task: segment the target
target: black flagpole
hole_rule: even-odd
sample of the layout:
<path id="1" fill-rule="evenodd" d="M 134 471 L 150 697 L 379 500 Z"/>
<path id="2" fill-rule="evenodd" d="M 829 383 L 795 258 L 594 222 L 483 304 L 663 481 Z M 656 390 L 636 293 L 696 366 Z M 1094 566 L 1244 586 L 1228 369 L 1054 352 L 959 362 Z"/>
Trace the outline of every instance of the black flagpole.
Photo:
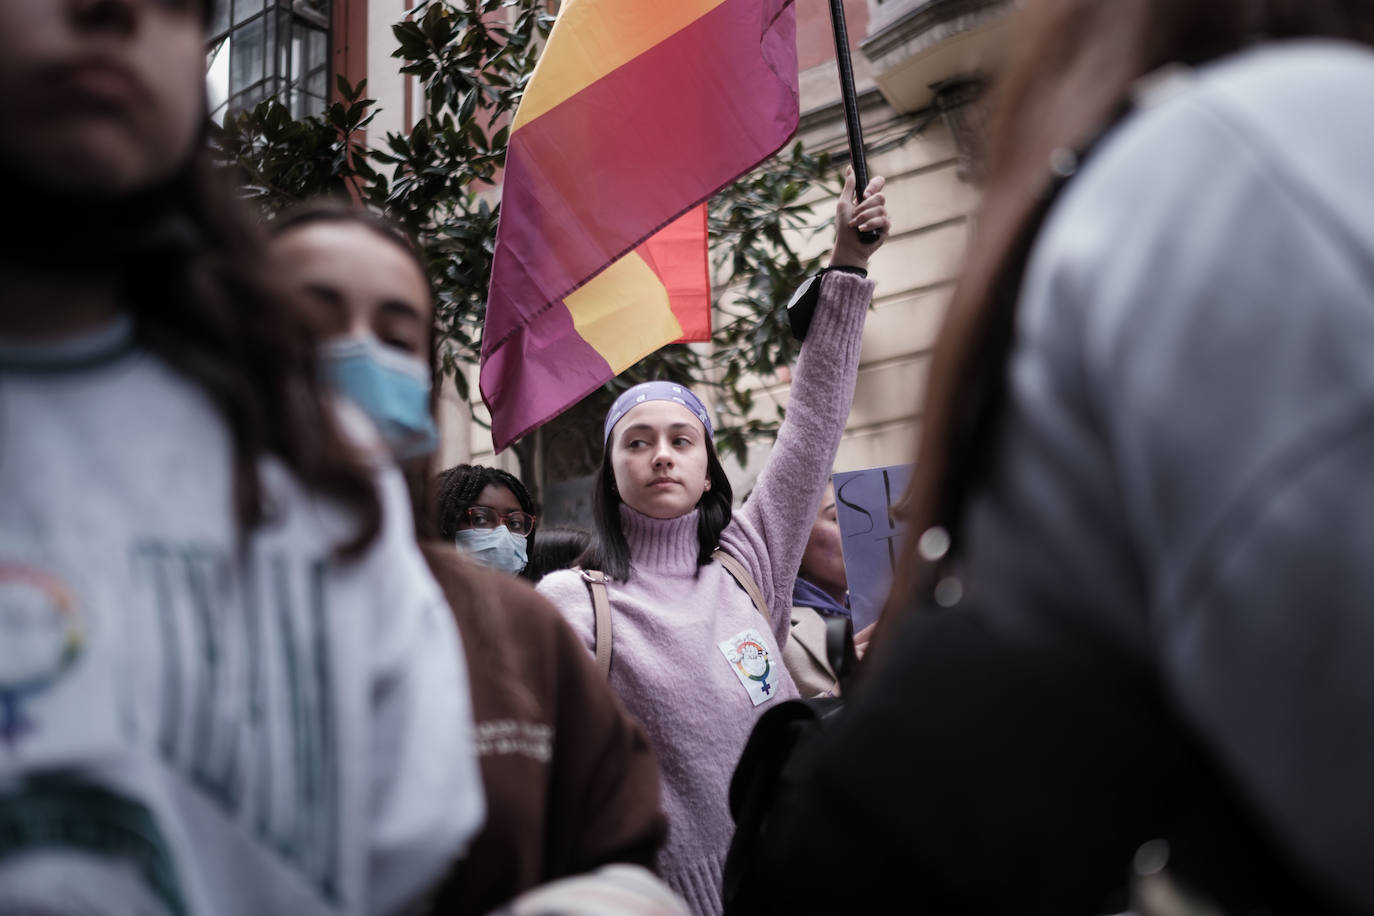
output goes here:
<path id="1" fill-rule="evenodd" d="M 856 95 L 843 0 L 829 0 L 830 11 L 836 50 L 836 60 L 839 72 L 842 102 L 846 125 L 851 162 L 855 175 L 856 201 L 861 199 L 869 181 Z M 860 232 L 860 241 L 870 245 L 878 239 L 879 233 L 875 231 Z"/>

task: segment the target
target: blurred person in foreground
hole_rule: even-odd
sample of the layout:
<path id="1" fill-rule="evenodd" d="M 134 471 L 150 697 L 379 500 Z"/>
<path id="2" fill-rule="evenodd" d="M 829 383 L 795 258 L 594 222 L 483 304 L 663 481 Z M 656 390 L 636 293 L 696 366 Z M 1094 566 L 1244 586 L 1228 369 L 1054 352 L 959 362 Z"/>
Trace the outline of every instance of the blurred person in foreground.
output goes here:
<path id="1" fill-rule="evenodd" d="M 328 403 L 317 381 L 316 329 L 272 278 L 264 241 L 206 151 L 205 42 L 214 8 L 197 0 L 2 0 L 0 9 L 0 157 L 7 180 L 0 260 L 0 913 L 390 914 L 417 904 L 465 848 L 483 818 L 470 704 L 455 627 L 414 543 L 402 485 L 363 417 Z"/>
<path id="2" fill-rule="evenodd" d="M 894 896 L 910 908 L 943 913 L 1091 914 L 1122 908 L 1133 856 L 1142 843 L 1176 880 L 1230 913 L 1374 913 L 1374 665 L 1374 489 L 1368 482 L 1374 459 L 1374 80 L 1374 4 L 1363 0 L 1027 0 L 994 102 L 989 180 L 972 249 L 934 356 L 912 493 L 912 538 L 871 650 L 863 685 L 820 744 L 803 796 L 775 816 L 771 865 L 756 878 L 776 907 L 850 907 Z"/>
<path id="3" fill-rule="evenodd" d="M 324 201 L 287 210 L 273 222 L 274 247 L 283 277 L 330 316 L 324 375 L 339 393 L 360 405 L 385 435 L 411 486 L 421 550 L 457 621 L 466 655 L 488 818 L 464 860 L 446 877 L 434 903 L 434 913 L 482 914 L 539 885 L 616 863 L 633 877 L 619 893 L 629 912 L 657 912 L 653 893 L 646 900 L 632 891 L 657 883 L 642 867 L 651 865 L 665 833 L 657 765 L 641 728 L 630 718 L 558 613 L 526 584 L 505 573 L 482 568 L 436 537 L 428 486 L 435 435 L 432 380 L 437 367 L 432 291 L 419 253 L 403 233 L 383 217 Z M 609 879 L 595 878 L 572 885 L 594 895 Z M 509 514 L 520 507 L 497 505 Z"/>

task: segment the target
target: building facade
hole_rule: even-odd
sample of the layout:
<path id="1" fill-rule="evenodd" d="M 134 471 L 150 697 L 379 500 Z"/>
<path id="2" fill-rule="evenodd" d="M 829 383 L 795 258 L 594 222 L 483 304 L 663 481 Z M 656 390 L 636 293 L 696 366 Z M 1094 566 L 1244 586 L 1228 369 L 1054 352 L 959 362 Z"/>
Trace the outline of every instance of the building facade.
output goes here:
<path id="1" fill-rule="evenodd" d="M 870 175 L 885 175 L 893 226 L 890 238 L 873 260 L 870 274 L 879 284 L 866 326 L 856 395 L 835 465 L 837 472 L 908 462 L 914 459 L 929 355 L 963 259 L 979 197 L 985 87 L 1006 54 L 1011 0 L 843 0 Z M 797 136 L 810 151 L 828 151 L 841 166 L 849 159 L 828 0 L 796 0 L 801 118 Z M 482 425 L 468 422 L 465 429 L 449 431 L 446 461 L 467 460 L 521 470 L 512 454 L 494 455 Z M 737 493 L 748 492 L 772 445 L 758 441 L 743 464 L 726 465 Z M 787 402 L 789 386 L 785 376 L 761 381 L 755 410 L 765 418 Z M 533 473 L 547 492 L 558 479 L 541 460 Z M 816 254 L 829 236 L 823 232 L 812 241 L 797 240 L 805 254 Z M 833 212 L 833 199 L 815 198 L 819 216 Z M 465 406 L 454 403 L 446 416 L 461 423 Z"/>
<path id="2" fill-rule="evenodd" d="M 886 194 L 893 225 L 890 239 L 872 260 L 871 275 L 878 282 L 873 309 L 867 321 L 855 399 L 835 466 L 840 471 L 910 462 L 915 453 L 930 348 L 939 329 L 970 236 L 982 169 L 983 89 L 1004 56 L 1010 0 L 844 0 L 870 174 L 888 178 Z M 848 159 L 828 0 L 797 0 L 802 119 L 798 134 L 808 148 Z M 787 386 L 783 382 L 767 389 L 772 398 L 785 403 Z M 768 450 L 761 445 L 742 476 L 747 478 Z M 829 211 L 833 203 L 824 201 L 817 210 Z"/>
<path id="3" fill-rule="evenodd" d="M 330 94 L 331 38 L 335 0 L 219 0 L 210 28 L 207 66 L 211 113 L 217 120 L 228 110 L 250 108 L 269 96 L 277 96 L 296 118 L 322 113 Z M 347 12 L 340 8 L 340 19 Z"/>
<path id="4" fill-rule="evenodd" d="M 843 0 L 870 173 L 885 175 L 893 233 L 870 267 L 878 286 L 865 334 L 857 391 L 835 470 L 849 470 L 911 461 L 918 433 L 927 362 L 970 236 L 981 169 L 982 91 L 1004 55 L 1012 0 Z M 217 15 L 210 52 L 212 105 L 247 106 L 274 92 L 284 97 L 297 116 L 321 111 L 335 75 L 368 80 L 368 95 L 380 101 L 372 133 L 400 132 L 415 120 L 414 80 L 398 72 L 390 26 L 408 15 L 414 0 L 225 0 Z M 797 136 L 810 151 L 828 151 L 842 165 L 848 158 L 828 0 L 796 0 L 802 117 Z M 493 455 L 489 434 L 451 390 L 441 404 L 441 467 L 468 460 L 522 472 L 513 450 Z M 782 377 L 760 380 L 756 409 L 764 416 L 788 399 L 786 373 Z M 728 468 L 739 492 L 747 492 L 770 446 L 758 442 L 745 463 Z M 534 466 L 523 474 L 540 491 L 555 481 L 536 449 Z M 807 254 L 819 253 L 828 235 L 799 243 Z M 833 200 L 815 199 L 817 214 L 832 213 Z"/>

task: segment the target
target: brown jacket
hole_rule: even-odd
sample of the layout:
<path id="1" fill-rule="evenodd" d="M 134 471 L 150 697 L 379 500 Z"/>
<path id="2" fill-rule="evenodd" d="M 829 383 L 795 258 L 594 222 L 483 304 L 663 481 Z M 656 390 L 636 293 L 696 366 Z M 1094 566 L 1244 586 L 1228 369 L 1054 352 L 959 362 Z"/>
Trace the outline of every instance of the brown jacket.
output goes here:
<path id="1" fill-rule="evenodd" d="M 448 545 L 424 544 L 422 550 L 455 615 L 463 641 L 472 694 L 477 743 L 488 808 L 486 824 L 463 861 L 449 875 L 436 900 L 434 913 L 483 914 L 533 886 L 616 862 L 651 866 L 666 834 L 666 820 L 660 809 L 658 765 L 641 729 L 597 671 L 587 651 L 551 604 L 520 579 L 474 566 Z"/>

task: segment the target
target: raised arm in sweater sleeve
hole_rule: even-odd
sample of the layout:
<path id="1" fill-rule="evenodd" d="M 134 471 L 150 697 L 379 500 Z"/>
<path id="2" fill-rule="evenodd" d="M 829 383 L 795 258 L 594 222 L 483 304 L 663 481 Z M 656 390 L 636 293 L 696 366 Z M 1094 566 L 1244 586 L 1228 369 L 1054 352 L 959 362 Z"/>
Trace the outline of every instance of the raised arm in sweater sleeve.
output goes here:
<path id="1" fill-rule="evenodd" d="M 786 416 L 771 453 L 747 503 L 736 512 L 735 521 L 722 536 L 722 545 L 749 566 L 770 605 L 774 633 L 783 643 L 790 625 L 791 591 L 814 517 L 831 470 L 853 399 L 865 317 L 875 283 L 859 275 L 835 271 L 823 276 L 820 298 L 794 373 Z M 841 195 L 837 216 L 837 242 L 832 264 L 865 263 L 885 238 L 889 226 L 879 178 L 869 184 L 869 194 L 857 212 L 844 202 L 853 196 L 852 173 Z M 857 239 L 859 226 L 881 229 L 880 241 L 866 246 Z"/>
<path id="2" fill-rule="evenodd" d="M 1368 166 L 1374 120 L 1347 117 L 1374 92 L 1374 54 L 1318 44 L 1237 62 L 1155 111 L 1080 178 L 1044 240 L 1042 265 L 1028 277 L 1027 307 L 1077 309 L 1083 337 L 1084 370 L 1116 470 L 1150 598 L 1149 619 L 1167 689 L 1274 836 L 1325 887 L 1337 890 L 1356 911 L 1374 911 L 1374 875 L 1368 867 L 1368 838 L 1374 835 L 1374 628 L 1374 489 L 1368 485 L 1374 455 L 1374 184 Z"/>
<path id="3" fill-rule="evenodd" d="M 865 315 L 874 283 L 864 278 L 846 273 L 830 273 L 824 276 L 820 300 L 794 375 L 786 415 L 772 451 L 748 501 L 734 514 L 739 523 L 722 537 L 723 545 L 751 566 L 766 597 L 770 599 L 775 631 L 780 617 L 789 624 L 792 588 L 819 501 L 829 476 L 853 398 Z"/>

